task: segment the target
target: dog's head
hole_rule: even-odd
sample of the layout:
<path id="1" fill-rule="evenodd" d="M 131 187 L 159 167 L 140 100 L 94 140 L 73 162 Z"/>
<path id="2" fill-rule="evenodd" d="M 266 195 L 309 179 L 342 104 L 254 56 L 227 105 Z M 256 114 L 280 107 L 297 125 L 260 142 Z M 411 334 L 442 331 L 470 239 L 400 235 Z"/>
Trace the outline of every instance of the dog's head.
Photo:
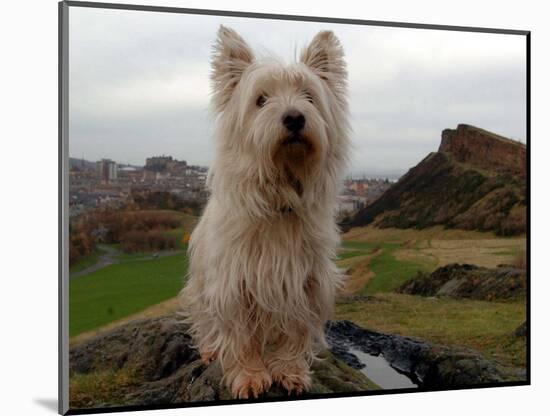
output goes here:
<path id="1" fill-rule="evenodd" d="M 321 175 L 337 175 L 338 167 L 343 164 L 347 143 L 347 131 L 346 72 L 343 50 L 339 41 L 331 31 L 320 31 L 302 52 L 299 61 L 287 66 L 274 59 L 257 59 L 247 43 L 232 29 L 220 26 L 212 60 L 213 108 L 218 117 L 217 129 L 218 149 L 226 160 L 231 159 L 241 168 L 242 175 L 257 175 L 259 181 L 293 189 L 299 198 L 309 184 Z"/>

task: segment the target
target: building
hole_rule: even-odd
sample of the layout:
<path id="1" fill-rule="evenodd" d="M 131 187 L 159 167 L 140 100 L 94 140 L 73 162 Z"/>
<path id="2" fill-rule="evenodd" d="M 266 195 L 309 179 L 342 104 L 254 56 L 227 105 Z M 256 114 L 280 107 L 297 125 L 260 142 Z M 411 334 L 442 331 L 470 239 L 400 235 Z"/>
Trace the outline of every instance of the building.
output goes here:
<path id="1" fill-rule="evenodd" d="M 337 199 L 337 215 L 348 215 L 358 210 L 363 208 L 367 202 L 367 198 L 360 196 L 344 195 L 340 195 Z"/>
<path id="2" fill-rule="evenodd" d="M 109 183 L 117 179 L 117 166 L 115 162 L 109 159 L 103 159 L 100 161 L 96 162 L 96 172 L 99 179 L 101 183 Z"/>
<path id="3" fill-rule="evenodd" d="M 130 187 L 143 181 L 143 169 L 134 166 L 126 165 L 118 165 L 117 172 L 117 179 L 116 183 L 120 189 L 126 187 Z"/>
<path id="4" fill-rule="evenodd" d="M 146 159 L 145 170 L 155 172 L 162 172 L 171 174 L 173 176 L 179 176 L 184 175 L 187 168 L 187 164 L 186 161 L 179 161 L 175 159 L 171 156 L 166 156 L 157 156 L 151 157 Z"/>

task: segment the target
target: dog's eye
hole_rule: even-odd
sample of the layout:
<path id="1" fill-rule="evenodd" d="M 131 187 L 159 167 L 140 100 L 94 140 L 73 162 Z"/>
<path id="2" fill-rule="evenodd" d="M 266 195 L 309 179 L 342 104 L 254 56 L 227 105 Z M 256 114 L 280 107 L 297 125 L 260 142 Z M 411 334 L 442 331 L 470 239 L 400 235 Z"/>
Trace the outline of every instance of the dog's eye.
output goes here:
<path id="1" fill-rule="evenodd" d="M 267 100 L 267 97 L 263 94 L 262 94 L 257 98 L 256 105 L 259 107 L 263 107 L 265 104 Z"/>
<path id="2" fill-rule="evenodd" d="M 313 98 L 312 94 L 308 91 L 304 91 L 304 98 L 308 101 L 313 104 L 314 101 Z"/>

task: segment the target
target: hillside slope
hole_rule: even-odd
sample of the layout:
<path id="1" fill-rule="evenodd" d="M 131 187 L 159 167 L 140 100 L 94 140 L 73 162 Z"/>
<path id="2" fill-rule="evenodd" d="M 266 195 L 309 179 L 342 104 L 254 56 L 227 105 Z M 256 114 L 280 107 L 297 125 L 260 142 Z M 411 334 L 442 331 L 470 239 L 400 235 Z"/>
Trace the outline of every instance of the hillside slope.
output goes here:
<path id="1" fill-rule="evenodd" d="M 357 212 L 346 225 L 353 227 L 372 224 L 381 228 L 423 228 L 438 225 L 469 230 L 492 231 L 500 235 L 515 235 L 524 233 L 526 229 L 526 186 L 525 145 L 470 126 L 460 124 L 456 130 L 444 130 L 439 151 L 431 153 L 414 167 L 372 204 Z"/>

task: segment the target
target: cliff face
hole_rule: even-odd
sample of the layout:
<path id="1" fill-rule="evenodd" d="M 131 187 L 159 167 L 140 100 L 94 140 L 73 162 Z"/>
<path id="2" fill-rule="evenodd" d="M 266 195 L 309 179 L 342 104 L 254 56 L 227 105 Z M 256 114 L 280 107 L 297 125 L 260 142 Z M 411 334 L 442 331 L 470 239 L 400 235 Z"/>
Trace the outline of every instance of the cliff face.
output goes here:
<path id="1" fill-rule="evenodd" d="M 526 150 L 524 145 L 471 126 L 459 125 L 457 130 L 444 130 L 439 151 L 430 154 L 414 167 L 374 202 L 358 212 L 343 226 L 348 228 L 372 224 L 381 228 L 423 228 L 439 225 L 451 228 L 486 231 L 492 231 L 501 235 L 514 235 L 526 233 Z"/>
<path id="2" fill-rule="evenodd" d="M 451 154 L 456 161 L 468 164 L 475 167 L 500 173 L 506 173 L 514 175 L 526 176 L 526 146 L 521 143 L 517 142 L 476 127 L 464 124 L 459 124 L 456 129 L 445 129 L 442 133 L 442 137 L 439 152 L 445 152 Z"/>

